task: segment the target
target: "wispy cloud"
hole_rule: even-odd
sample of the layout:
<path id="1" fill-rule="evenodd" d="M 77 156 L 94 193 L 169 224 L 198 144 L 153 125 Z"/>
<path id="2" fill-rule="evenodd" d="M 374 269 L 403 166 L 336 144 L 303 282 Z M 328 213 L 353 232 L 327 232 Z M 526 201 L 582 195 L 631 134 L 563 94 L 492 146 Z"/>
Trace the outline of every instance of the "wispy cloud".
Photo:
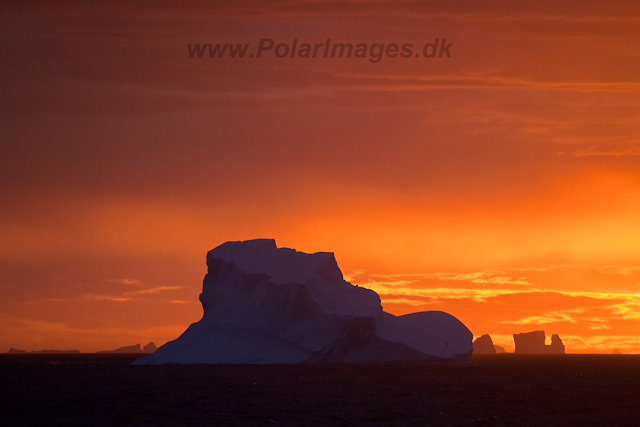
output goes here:
<path id="1" fill-rule="evenodd" d="M 456 89 L 480 89 L 484 88 L 501 89 L 526 89 L 538 91 L 545 90 L 572 92 L 622 92 L 627 93 L 640 91 L 640 81 L 557 81 L 520 77 L 510 77 L 482 74 L 453 76 L 449 75 L 442 75 L 380 74 L 363 75 L 328 73 L 327 75 L 333 77 L 336 90 L 360 91 L 410 91 Z M 308 86 L 308 90 L 320 90 L 320 87 Z"/>
<path id="2" fill-rule="evenodd" d="M 626 276 L 636 272 L 640 272 L 640 266 L 633 266 L 629 267 L 625 266 L 605 265 L 606 266 L 596 267 L 597 271 L 602 274 L 611 274 L 622 275 Z"/>
<path id="3" fill-rule="evenodd" d="M 127 292 L 123 295 L 132 296 L 137 296 L 144 295 L 155 294 L 166 291 L 181 289 L 183 287 L 179 286 L 160 286 L 158 287 L 145 289 L 129 292 Z"/>
<path id="4" fill-rule="evenodd" d="M 630 335 L 602 335 L 592 336 L 570 335 L 564 335 L 562 338 L 564 343 L 567 348 L 577 348 L 583 351 L 589 351 L 610 353 L 613 349 L 617 349 L 623 352 L 636 352 L 640 345 L 640 336 Z"/>
<path id="5" fill-rule="evenodd" d="M 367 284 L 366 287 L 375 291 L 383 297 L 383 302 L 388 302 L 387 296 L 395 297 L 400 295 L 406 299 L 411 299 L 411 297 L 428 297 L 436 299 L 471 299 L 477 302 L 486 302 L 487 299 L 498 296 L 519 294 L 523 292 L 519 290 L 497 289 L 454 288 L 432 288 L 424 289 L 404 288 L 374 284 L 374 285 Z M 542 292 L 538 289 L 531 289 L 526 292 Z"/>
<path id="6" fill-rule="evenodd" d="M 466 273 L 441 273 L 425 276 L 429 278 L 436 278 L 441 280 L 458 281 L 464 281 L 476 284 L 500 284 L 521 285 L 528 286 L 532 284 L 527 281 L 527 277 L 523 276 L 515 279 L 510 276 L 505 276 L 502 270 L 494 271 L 490 270 L 488 271 L 482 271 Z"/>
<path id="7" fill-rule="evenodd" d="M 613 305 L 612 308 L 617 315 L 626 320 L 635 320 L 640 319 L 640 294 L 636 294 L 631 298 L 627 301 L 617 304 Z"/>
<path id="8" fill-rule="evenodd" d="M 157 287 L 125 292 L 119 295 L 97 294 L 86 294 L 82 296 L 83 299 L 97 301 L 129 302 L 143 296 L 152 295 L 167 291 L 177 290 L 183 288 L 180 286 L 160 286 Z"/>
<path id="9" fill-rule="evenodd" d="M 506 324 L 524 325 L 531 324 L 546 324 L 551 323 L 566 322 L 575 323 L 576 321 L 570 314 L 569 312 L 575 312 L 575 310 L 567 310 L 565 311 L 548 312 L 541 315 L 536 316 L 532 316 L 525 318 L 517 320 L 506 320 L 499 322 Z"/>
<path id="10" fill-rule="evenodd" d="M 132 285 L 139 286 L 143 285 L 142 281 L 141 281 L 137 279 L 127 278 L 123 278 L 119 279 L 111 279 L 108 281 L 118 283 L 124 285 L 130 286 Z"/>
<path id="11" fill-rule="evenodd" d="M 84 294 L 83 298 L 87 300 L 100 301 L 105 301 L 124 302 L 131 301 L 131 298 L 127 297 L 122 297 L 106 295 Z"/>
<path id="12" fill-rule="evenodd" d="M 633 156 L 640 156 L 640 142 L 634 142 L 636 143 L 613 144 L 598 144 L 585 148 L 581 148 L 572 153 L 577 157 L 604 156 L 614 157 Z"/>

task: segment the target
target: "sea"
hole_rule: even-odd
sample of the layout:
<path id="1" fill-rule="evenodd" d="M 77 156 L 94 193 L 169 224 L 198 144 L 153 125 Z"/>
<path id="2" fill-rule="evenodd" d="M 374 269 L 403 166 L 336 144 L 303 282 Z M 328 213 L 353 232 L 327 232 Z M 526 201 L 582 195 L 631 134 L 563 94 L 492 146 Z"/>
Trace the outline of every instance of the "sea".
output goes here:
<path id="1" fill-rule="evenodd" d="M 534 356 L 507 354 L 475 356 L 470 366 L 430 365 L 183 365 L 137 366 L 130 365 L 140 355 L 98 354 L 2 354 L 0 358 L 0 425 L 5 426 L 634 426 L 640 425 L 640 355 L 542 355 Z"/>

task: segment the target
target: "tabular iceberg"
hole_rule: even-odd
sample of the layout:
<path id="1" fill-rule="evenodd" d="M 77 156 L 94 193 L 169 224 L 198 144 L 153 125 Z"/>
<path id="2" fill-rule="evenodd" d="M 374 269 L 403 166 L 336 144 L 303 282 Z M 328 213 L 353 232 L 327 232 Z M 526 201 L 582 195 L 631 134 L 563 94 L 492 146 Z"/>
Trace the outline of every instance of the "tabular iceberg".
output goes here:
<path id="1" fill-rule="evenodd" d="M 440 362 L 469 363 L 472 355 L 472 333 L 456 318 L 444 312 L 432 311 L 396 316 L 383 311 L 379 297 L 374 291 L 353 285 L 344 280 L 333 253 L 323 252 L 308 254 L 287 248 L 278 248 L 273 239 L 258 239 L 241 242 L 227 242 L 208 252 L 207 257 L 208 272 L 204 279 L 200 299 L 204 312 L 202 319 L 192 325 L 178 338 L 158 348 L 152 355 L 137 360 L 135 364 L 260 364 Z"/>

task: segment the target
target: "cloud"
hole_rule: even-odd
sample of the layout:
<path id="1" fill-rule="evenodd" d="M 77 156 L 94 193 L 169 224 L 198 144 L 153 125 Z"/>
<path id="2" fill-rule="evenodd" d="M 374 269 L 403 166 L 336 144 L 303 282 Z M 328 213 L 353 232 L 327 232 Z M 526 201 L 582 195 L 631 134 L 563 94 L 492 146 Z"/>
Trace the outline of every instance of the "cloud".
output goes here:
<path id="1" fill-rule="evenodd" d="M 490 75 L 478 71 L 472 74 L 468 73 L 461 75 L 450 74 L 436 75 L 432 74 L 427 76 L 405 72 L 397 74 L 376 74 L 372 73 L 362 74 L 328 73 L 327 75 L 334 78 L 333 82 L 335 89 L 349 91 L 413 91 L 426 90 L 491 88 L 498 89 L 528 89 L 536 91 L 547 90 L 582 92 L 600 92 L 605 91 L 627 93 L 640 91 L 640 81 L 631 80 L 627 81 L 577 81 L 568 79 L 564 80 L 529 76 L 510 76 Z M 540 121 L 536 119 L 535 124 L 540 125 Z M 316 86 L 317 90 L 323 89 Z"/>
<path id="2" fill-rule="evenodd" d="M 593 330 L 611 330 L 612 328 L 605 323 L 603 322 L 604 323 L 590 325 L 589 328 Z"/>
<path id="3" fill-rule="evenodd" d="M 148 3 L 143 6 L 131 2 L 116 0 L 107 4 L 97 3 L 89 6 L 84 3 L 70 1 L 53 4 L 44 1 L 36 2 L 27 2 L 28 6 L 15 3 L 7 10 L 17 14 L 38 6 L 51 13 L 77 17 L 77 4 L 82 4 L 86 14 L 93 16 L 119 17 L 126 16 L 131 19 L 152 15 L 157 18 L 174 20 L 193 19 L 205 20 L 223 17 L 227 18 L 234 17 L 297 17 L 312 16 L 316 17 L 331 16 L 376 16 L 412 18 L 425 18 L 430 17 L 442 20 L 481 21 L 491 22 L 500 21 L 550 21 L 600 23 L 634 23 L 640 20 L 638 4 L 631 1 L 620 1 L 612 3 L 580 3 L 580 7 L 558 7 L 558 3 L 547 0 L 532 2 L 516 2 L 505 8 L 503 1 L 489 0 L 481 2 L 465 3 L 465 7 L 460 7 L 459 2 L 413 0 L 376 1 L 364 0 L 293 0 L 246 0 L 241 2 L 228 0 L 218 0 L 214 2 L 199 0 L 182 1 L 178 12 L 172 2 L 153 3 L 151 14 Z"/>
<path id="4" fill-rule="evenodd" d="M 589 351 L 603 353 L 611 353 L 613 349 L 618 349 L 623 352 L 637 352 L 640 347 L 640 337 L 633 335 L 601 335 L 591 336 L 565 335 L 562 338 L 566 348 L 576 348 L 585 351 Z"/>
<path id="5" fill-rule="evenodd" d="M 97 301 L 105 301 L 124 302 L 131 301 L 131 298 L 127 297 L 122 297 L 106 295 L 102 295 L 86 294 L 87 295 L 83 295 L 83 298 L 88 300 Z"/>
<path id="6" fill-rule="evenodd" d="M 409 298 L 392 298 L 394 297 L 389 298 L 385 297 L 384 299 L 384 303 L 387 304 L 399 304 L 413 306 L 421 306 L 425 304 L 425 300 L 423 299 Z"/>
<path id="7" fill-rule="evenodd" d="M 374 290 L 379 293 L 390 295 L 437 296 L 455 298 L 473 298 L 480 301 L 490 296 L 520 292 L 524 288 L 528 290 L 533 289 L 533 284 L 528 281 L 526 276 L 513 277 L 505 274 L 505 270 L 500 269 L 496 270 L 488 270 L 460 273 L 449 272 L 381 275 L 370 275 L 364 270 L 352 271 L 346 276 L 349 280 Z M 456 283 L 456 287 L 445 286 L 446 283 Z M 483 285 L 486 287 L 468 286 L 470 285 Z M 491 288 L 497 285 L 501 288 Z"/>
<path id="8" fill-rule="evenodd" d="M 607 156 L 608 157 L 618 157 L 629 156 L 634 157 L 640 155 L 640 142 L 638 143 L 610 144 L 598 144 L 585 148 L 581 148 L 573 152 L 575 157 Z"/>
<path id="9" fill-rule="evenodd" d="M 461 281 L 467 281 L 476 284 L 504 284 L 530 286 L 532 284 L 528 282 L 524 276 L 514 279 L 510 276 L 503 276 L 503 271 L 483 271 L 467 273 L 441 273 L 426 277 L 434 277 L 442 280 Z"/>
<path id="10" fill-rule="evenodd" d="M 183 287 L 179 286 L 158 286 L 160 287 L 151 288 L 140 290 L 129 292 L 127 292 L 123 295 L 132 296 L 147 295 L 151 294 L 155 294 L 166 291 L 181 289 Z"/>
<path id="11" fill-rule="evenodd" d="M 119 283 L 125 285 L 134 285 L 139 286 L 143 284 L 140 280 L 136 279 L 124 278 L 122 279 L 110 279 L 111 282 L 114 282 Z"/>
<path id="12" fill-rule="evenodd" d="M 568 312 L 575 312 L 575 310 L 566 310 L 568 311 L 556 312 L 548 312 L 541 315 L 529 317 L 517 320 L 507 320 L 501 321 L 501 323 L 510 324 L 522 325 L 533 324 L 546 324 L 551 323 L 566 322 L 575 323 L 576 321 Z"/>
<path id="13" fill-rule="evenodd" d="M 159 286 L 159 287 L 143 289 L 126 292 L 120 295 L 89 294 L 82 295 L 82 298 L 95 301 L 103 301 L 126 302 L 132 301 L 142 296 L 150 295 L 154 295 L 162 292 L 182 289 L 182 286 Z"/>
<path id="14" fill-rule="evenodd" d="M 611 274 L 627 276 L 633 273 L 640 272 L 640 266 L 633 266 L 629 267 L 627 266 L 605 265 L 606 266 L 595 267 L 598 272 L 602 274 Z"/>
<path id="15" fill-rule="evenodd" d="M 425 289 L 405 288 L 367 283 L 366 287 L 375 291 L 383 297 L 383 302 L 387 301 L 386 295 L 391 297 L 401 296 L 407 299 L 419 297 L 427 297 L 435 299 L 471 299 L 477 302 L 485 302 L 490 298 L 506 295 L 519 294 L 523 292 L 518 290 L 494 289 L 456 288 L 431 288 Z M 526 292 L 541 292 L 540 290 L 534 289 Z"/>
<path id="16" fill-rule="evenodd" d="M 612 305 L 611 308 L 614 310 L 615 314 L 626 320 L 635 320 L 640 319 L 640 294 L 636 294 L 629 300 L 619 304 Z"/>

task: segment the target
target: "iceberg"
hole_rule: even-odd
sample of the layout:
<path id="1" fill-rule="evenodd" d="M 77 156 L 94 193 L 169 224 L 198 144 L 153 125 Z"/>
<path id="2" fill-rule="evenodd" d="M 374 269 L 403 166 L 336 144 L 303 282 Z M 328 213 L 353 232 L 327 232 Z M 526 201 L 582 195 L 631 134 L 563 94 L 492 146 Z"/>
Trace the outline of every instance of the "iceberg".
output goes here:
<path id="1" fill-rule="evenodd" d="M 414 362 L 467 364 L 471 361 L 473 335 L 457 318 L 440 311 L 429 311 L 396 316 L 383 311 L 380 298 L 374 291 L 346 282 L 332 252 L 322 252 L 309 254 L 288 248 L 278 248 L 274 239 L 259 239 L 246 241 L 226 242 L 207 253 L 208 271 L 203 281 L 203 290 L 199 297 L 204 313 L 201 320 L 189 326 L 180 337 L 163 345 L 149 356 L 136 360 L 136 364 L 266 364 L 329 363 L 398 363 Z"/>
<path id="2" fill-rule="evenodd" d="M 497 352 L 496 346 L 493 343 L 491 336 L 487 334 L 484 334 L 476 339 L 473 343 L 473 354 L 496 354 Z"/>

